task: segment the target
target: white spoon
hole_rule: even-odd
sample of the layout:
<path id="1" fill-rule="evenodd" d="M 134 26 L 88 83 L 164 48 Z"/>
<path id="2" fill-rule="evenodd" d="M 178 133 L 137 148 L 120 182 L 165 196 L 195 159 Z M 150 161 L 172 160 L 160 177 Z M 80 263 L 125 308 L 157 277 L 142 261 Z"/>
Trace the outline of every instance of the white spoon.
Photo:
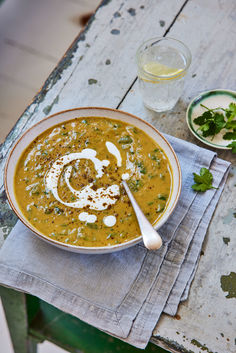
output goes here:
<path id="1" fill-rule="evenodd" d="M 162 245 L 162 240 L 160 236 L 145 216 L 135 199 L 130 190 L 126 182 L 127 181 L 122 181 L 123 185 L 128 196 L 130 200 L 135 213 L 137 218 L 143 239 L 144 244 L 146 248 L 150 250 L 154 250 L 159 249 Z"/>

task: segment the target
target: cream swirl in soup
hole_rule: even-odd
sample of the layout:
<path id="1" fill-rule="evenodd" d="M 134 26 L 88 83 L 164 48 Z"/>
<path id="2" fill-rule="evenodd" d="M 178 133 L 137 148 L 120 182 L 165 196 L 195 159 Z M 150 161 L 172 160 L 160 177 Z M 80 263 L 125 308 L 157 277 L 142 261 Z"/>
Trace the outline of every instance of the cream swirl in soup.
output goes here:
<path id="1" fill-rule="evenodd" d="M 23 213 L 29 222 L 43 234 L 58 241 L 79 246 L 107 246 L 122 243 L 139 236 L 139 227 L 131 205 L 122 185 L 122 179 L 127 181 L 136 199 L 151 222 L 155 223 L 166 209 L 171 191 L 171 169 L 167 157 L 158 145 L 141 130 L 124 122 L 103 118 L 88 117 L 75 119 L 63 123 L 49 129 L 36 138 L 26 149 L 23 153 L 16 168 L 15 179 L 15 192 L 17 201 Z"/>

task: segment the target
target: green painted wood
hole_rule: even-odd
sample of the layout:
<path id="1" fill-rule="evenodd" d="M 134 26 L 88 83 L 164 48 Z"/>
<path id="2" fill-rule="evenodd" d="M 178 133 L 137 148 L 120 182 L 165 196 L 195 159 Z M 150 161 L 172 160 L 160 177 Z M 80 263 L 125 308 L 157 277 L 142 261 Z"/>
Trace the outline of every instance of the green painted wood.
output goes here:
<path id="1" fill-rule="evenodd" d="M 103 332 L 91 326 L 68 314 L 64 313 L 58 309 L 41 300 L 40 301 L 40 310 L 31 323 L 29 330 L 30 334 L 39 339 L 46 339 L 70 352 L 75 353 L 81 352 L 86 353 L 137 353 L 141 352 L 150 353 L 166 353 L 166 351 L 151 343 L 150 342 L 145 350 L 138 349 Z M 28 309 L 32 308 L 32 302 L 38 299 L 27 294 L 27 302 L 31 303 Z"/>
<path id="2" fill-rule="evenodd" d="M 29 337 L 28 332 L 28 321 L 26 303 L 26 294 L 4 287 L 0 286 L 0 293 L 3 306 L 9 330 L 14 350 L 15 353 L 37 353 L 37 342 L 33 339 Z"/>
<path id="3" fill-rule="evenodd" d="M 26 299 L 27 314 L 28 320 L 28 325 L 29 327 L 31 323 L 35 318 L 38 314 L 40 310 L 40 299 L 34 296 L 28 295 L 27 294 Z"/>

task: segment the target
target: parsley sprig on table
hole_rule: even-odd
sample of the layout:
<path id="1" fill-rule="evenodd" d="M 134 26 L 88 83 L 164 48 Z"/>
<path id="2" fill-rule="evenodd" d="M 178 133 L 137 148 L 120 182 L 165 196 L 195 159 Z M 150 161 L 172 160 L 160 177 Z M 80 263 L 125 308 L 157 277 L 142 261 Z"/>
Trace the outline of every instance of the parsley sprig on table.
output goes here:
<path id="1" fill-rule="evenodd" d="M 204 113 L 198 117 L 194 119 L 194 123 L 200 126 L 199 129 L 202 133 L 202 136 L 205 137 L 212 136 L 212 140 L 216 134 L 217 134 L 223 129 L 229 130 L 223 135 L 223 139 L 228 140 L 235 140 L 226 147 L 232 147 L 232 152 L 236 154 L 236 119 L 235 121 L 236 115 L 236 103 L 230 103 L 227 109 L 219 107 L 213 109 L 209 109 L 209 108 L 202 104 L 200 105 L 207 110 Z"/>
<path id="2" fill-rule="evenodd" d="M 211 172 L 206 168 L 201 168 L 200 171 L 200 175 L 193 173 L 194 177 L 195 184 L 192 185 L 192 187 L 195 191 L 199 191 L 204 192 L 209 189 L 216 188 L 212 186 L 213 177 Z"/>

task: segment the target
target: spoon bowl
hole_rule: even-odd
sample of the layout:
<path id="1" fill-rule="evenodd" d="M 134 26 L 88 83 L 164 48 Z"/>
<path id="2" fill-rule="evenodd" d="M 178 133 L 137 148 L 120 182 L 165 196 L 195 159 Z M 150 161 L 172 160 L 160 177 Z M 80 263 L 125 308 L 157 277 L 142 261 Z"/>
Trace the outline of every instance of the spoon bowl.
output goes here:
<path id="1" fill-rule="evenodd" d="M 148 220 L 139 206 L 132 193 L 129 188 L 128 183 L 127 185 L 126 181 L 122 181 L 123 185 L 131 203 L 135 213 L 138 222 L 145 247 L 150 250 L 155 250 L 159 249 L 162 245 L 162 241 L 161 237 L 157 231 L 156 231 Z"/>

